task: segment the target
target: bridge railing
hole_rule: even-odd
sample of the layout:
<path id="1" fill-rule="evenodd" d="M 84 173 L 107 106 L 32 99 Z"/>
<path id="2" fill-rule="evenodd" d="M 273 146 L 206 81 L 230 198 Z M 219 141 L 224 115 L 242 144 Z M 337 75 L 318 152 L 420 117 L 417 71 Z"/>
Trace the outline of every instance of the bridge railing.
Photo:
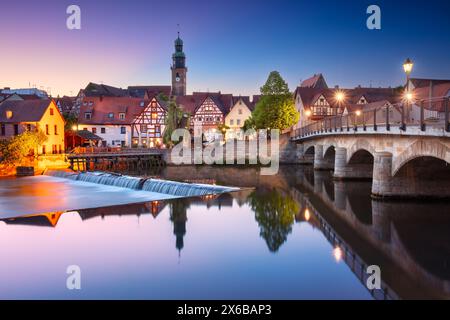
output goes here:
<path id="1" fill-rule="evenodd" d="M 410 102 L 404 102 L 393 104 L 387 104 L 375 107 L 355 107 L 354 105 L 342 109 L 351 111 L 341 115 L 323 117 L 323 119 L 312 122 L 294 131 L 294 138 L 300 138 L 323 133 L 355 132 L 360 131 L 391 131 L 392 127 L 397 127 L 402 131 L 407 131 L 408 127 L 419 128 L 420 131 L 426 131 L 428 127 L 442 129 L 446 132 L 450 132 L 450 110 L 449 97 L 438 97 L 440 98 L 427 99 Z"/>

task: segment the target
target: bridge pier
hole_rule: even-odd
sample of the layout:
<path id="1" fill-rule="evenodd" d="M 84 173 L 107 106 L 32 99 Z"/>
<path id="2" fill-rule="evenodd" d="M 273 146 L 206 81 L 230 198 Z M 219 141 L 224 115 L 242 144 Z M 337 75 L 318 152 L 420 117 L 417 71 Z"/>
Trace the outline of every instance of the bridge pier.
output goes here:
<path id="1" fill-rule="evenodd" d="M 347 148 L 337 147 L 335 150 L 334 179 L 339 180 L 356 180 L 361 179 L 365 180 L 367 179 L 371 179 L 373 174 L 372 169 L 370 165 L 355 163 L 349 163 L 347 159 Z"/>
<path id="2" fill-rule="evenodd" d="M 315 147 L 314 162 L 314 170 L 333 170 L 334 168 L 334 162 L 324 158 L 324 146 L 322 145 L 316 145 Z"/>
<path id="3" fill-rule="evenodd" d="M 392 182 L 392 165 L 393 157 L 391 153 L 387 152 L 376 152 L 374 156 L 374 164 L 372 188 L 372 195 L 376 197 L 381 197 L 388 196 L 394 194 L 394 185 Z"/>

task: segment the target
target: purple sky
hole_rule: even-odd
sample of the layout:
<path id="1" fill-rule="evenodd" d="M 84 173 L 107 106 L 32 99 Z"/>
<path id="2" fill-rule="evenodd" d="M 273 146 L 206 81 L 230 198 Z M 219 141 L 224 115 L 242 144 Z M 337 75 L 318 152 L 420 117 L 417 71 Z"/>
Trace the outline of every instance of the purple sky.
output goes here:
<path id="1" fill-rule="evenodd" d="M 396 86 L 405 82 L 401 66 L 407 56 L 415 61 L 414 77 L 450 78 L 450 21 L 448 17 L 450 2 L 446 0 L 414 1 L 334 1 L 240 0 L 140 1 L 136 0 L 120 1 L 109 0 L 83 1 L 48 0 L 34 1 L 15 0 L 2 3 L 0 26 L 2 31 L 0 87 L 26 87 L 30 84 L 51 89 L 52 95 L 75 94 L 89 82 L 100 82 L 123 87 L 141 84 L 170 84 L 170 67 L 173 44 L 179 22 L 187 56 L 188 74 L 188 92 L 202 90 L 229 92 L 236 94 L 256 94 L 271 70 L 278 70 L 289 83 L 291 90 L 302 80 L 320 71 L 324 74 L 330 86 L 337 84 L 347 87 L 359 85 Z M 376 2 L 382 9 L 382 31 L 371 31 L 366 28 L 367 6 Z M 71 4 L 78 4 L 82 11 L 82 29 L 69 31 L 66 27 L 66 7 Z"/>

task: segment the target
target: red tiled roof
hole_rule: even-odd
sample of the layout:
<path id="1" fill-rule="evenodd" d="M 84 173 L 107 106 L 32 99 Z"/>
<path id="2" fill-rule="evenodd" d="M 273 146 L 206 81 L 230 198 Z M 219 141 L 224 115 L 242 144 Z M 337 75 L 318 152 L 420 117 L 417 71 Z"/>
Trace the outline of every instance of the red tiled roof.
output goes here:
<path id="1" fill-rule="evenodd" d="M 139 115 L 144 109 L 148 105 L 149 101 L 140 98 L 126 97 L 92 97 L 84 102 L 88 102 L 86 106 L 83 102 L 80 108 L 79 119 L 79 123 L 84 124 L 131 124 L 135 117 Z M 86 121 L 85 117 L 85 112 L 92 112 L 91 119 Z M 125 119 L 120 121 L 119 117 L 119 113 L 125 113 Z M 109 119 L 108 115 L 109 113 L 113 113 L 114 117 Z M 92 106 L 89 106 L 89 102 L 92 102 Z M 144 106 L 140 106 L 142 102 L 144 102 Z"/>
<path id="2" fill-rule="evenodd" d="M 39 122 L 52 101 L 53 100 L 47 100 L 40 99 L 36 100 L 19 100 L 5 101 L 0 104 L 0 122 L 7 123 Z M 7 111 L 12 111 L 12 118 L 8 119 L 6 115 Z"/>
<path id="3" fill-rule="evenodd" d="M 233 94 L 223 94 L 219 92 L 194 92 L 192 95 L 180 96 L 176 98 L 177 103 L 187 112 L 189 112 L 192 116 L 196 112 L 199 107 L 204 103 L 207 98 L 211 98 L 224 115 L 228 114 L 233 105 Z"/>
<path id="4" fill-rule="evenodd" d="M 323 75 L 320 73 L 318 74 L 316 74 L 312 77 L 305 80 L 301 83 L 300 87 L 307 88 L 315 88 L 319 80 L 323 79 Z"/>
<path id="5" fill-rule="evenodd" d="M 448 96 L 450 89 L 450 82 L 446 83 L 445 83 L 438 85 L 434 85 L 431 89 L 432 89 L 430 93 L 430 88 L 431 87 L 421 87 L 414 90 L 414 98 L 417 100 L 422 100 L 432 98 L 439 98 Z"/>
<path id="6" fill-rule="evenodd" d="M 161 93 L 168 97 L 170 97 L 172 88 L 170 87 L 172 86 L 160 85 L 151 85 L 149 86 L 129 86 L 128 89 L 128 94 L 133 97 L 145 98 L 144 97 L 146 93 L 150 99 L 157 95 Z"/>
<path id="7" fill-rule="evenodd" d="M 450 80 L 440 79 L 427 79 L 411 78 L 410 80 L 414 87 L 416 88 L 429 87 L 431 83 L 433 85 L 438 85 L 448 83 L 450 83 Z"/>

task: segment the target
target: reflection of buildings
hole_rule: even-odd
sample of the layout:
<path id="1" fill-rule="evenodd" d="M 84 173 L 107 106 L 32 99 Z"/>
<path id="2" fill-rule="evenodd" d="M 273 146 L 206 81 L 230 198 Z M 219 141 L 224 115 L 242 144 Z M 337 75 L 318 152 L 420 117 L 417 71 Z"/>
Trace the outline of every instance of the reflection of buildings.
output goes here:
<path id="1" fill-rule="evenodd" d="M 134 204 L 130 204 L 108 207 L 89 209 L 77 210 L 82 220 L 85 220 L 100 216 L 103 218 L 106 216 L 113 216 L 132 215 L 141 216 L 139 215 L 151 214 L 155 218 L 165 207 L 166 203 L 162 201 L 153 201 L 151 202 Z"/>
<path id="2" fill-rule="evenodd" d="M 54 212 L 50 213 L 47 213 L 31 215 L 23 216 L 14 218 L 0 219 L 9 225 L 26 225 L 35 226 L 52 227 L 56 226 L 61 216 L 65 212 Z"/>

